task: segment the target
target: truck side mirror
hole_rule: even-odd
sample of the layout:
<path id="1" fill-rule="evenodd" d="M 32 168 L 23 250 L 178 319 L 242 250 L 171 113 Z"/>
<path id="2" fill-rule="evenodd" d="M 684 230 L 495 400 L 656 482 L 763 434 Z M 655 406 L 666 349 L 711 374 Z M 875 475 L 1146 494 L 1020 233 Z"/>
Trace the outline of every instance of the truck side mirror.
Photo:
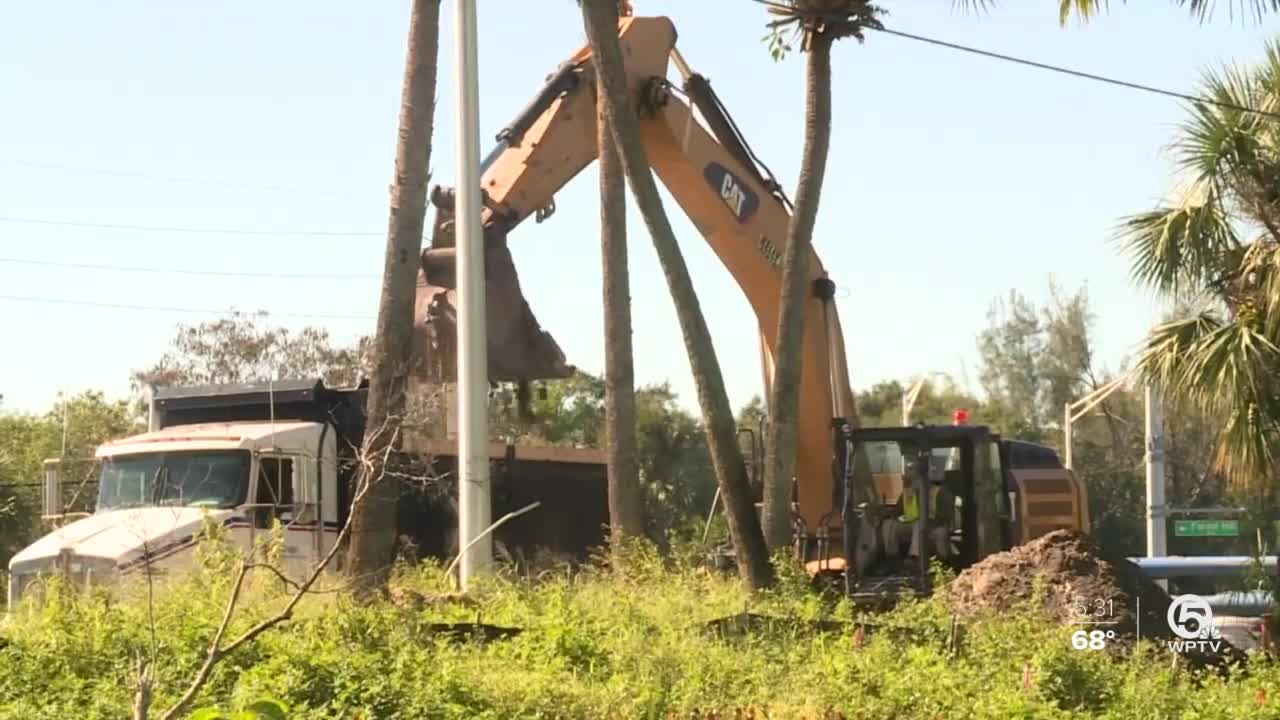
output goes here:
<path id="1" fill-rule="evenodd" d="M 43 463 L 42 506 L 42 517 L 49 519 L 59 516 L 63 513 L 62 488 L 59 459 L 46 459 Z"/>

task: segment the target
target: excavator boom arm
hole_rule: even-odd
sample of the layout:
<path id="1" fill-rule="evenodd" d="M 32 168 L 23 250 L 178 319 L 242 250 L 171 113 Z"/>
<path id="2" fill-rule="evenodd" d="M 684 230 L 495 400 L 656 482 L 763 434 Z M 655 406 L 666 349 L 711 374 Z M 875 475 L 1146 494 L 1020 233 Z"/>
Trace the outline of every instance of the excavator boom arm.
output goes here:
<path id="1" fill-rule="evenodd" d="M 669 19 L 661 17 L 626 17 L 619 26 L 628 83 L 640 109 L 642 139 L 650 166 L 739 285 L 757 317 L 767 390 L 771 379 L 781 291 L 781 260 L 790 218 L 789 204 L 776 183 L 756 163 L 726 114 L 720 113 L 706 79 L 691 72 L 677 52 L 674 56 L 685 79 L 683 91 L 666 82 L 668 63 L 675 49 L 676 31 Z M 596 158 L 596 85 L 588 47 L 583 47 L 562 65 L 518 118 L 498 135 L 498 145 L 485 161 L 482 176 L 485 226 L 505 235 L 532 214 L 540 220 L 554 209 L 554 194 Z M 842 334 L 834 300 L 834 286 L 815 253 L 807 259 L 813 293 L 806 304 L 796 471 L 798 509 L 808 535 L 840 519 L 833 425 L 854 420 Z M 697 121 L 696 106 L 712 130 Z"/>

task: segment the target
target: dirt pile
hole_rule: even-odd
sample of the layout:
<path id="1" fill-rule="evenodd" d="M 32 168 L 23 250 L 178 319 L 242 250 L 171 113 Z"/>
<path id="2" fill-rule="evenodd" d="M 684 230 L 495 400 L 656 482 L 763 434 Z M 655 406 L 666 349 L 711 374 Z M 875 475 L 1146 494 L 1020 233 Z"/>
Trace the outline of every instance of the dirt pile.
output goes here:
<path id="1" fill-rule="evenodd" d="M 1159 586 L 1141 574 L 1125 557 L 1106 552 L 1088 537 L 1072 531 L 1061 530 L 1050 533 L 1018 547 L 990 556 L 961 573 L 950 586 L 951 601 L 958 614 L 969 615 L 984 611 L 1003 612 L 1032 598 L 1036 579 L 1041 577 L 1043 607 L 1049 616 L 1065 624 L 1084 621 L 1107 623 L 1096 628 L 1116 632 L 1118 636 L 1135 637 L 1140 625 L 1143 638 L 1171 637 L 1166 618 L 1171 599 Z"/>

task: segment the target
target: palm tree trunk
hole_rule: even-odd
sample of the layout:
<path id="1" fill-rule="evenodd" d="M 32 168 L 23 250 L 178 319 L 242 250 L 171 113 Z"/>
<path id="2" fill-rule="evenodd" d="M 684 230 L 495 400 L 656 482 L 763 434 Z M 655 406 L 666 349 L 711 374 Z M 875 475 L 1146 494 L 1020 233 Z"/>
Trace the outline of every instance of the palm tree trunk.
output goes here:
<path id="1" fill-rule="evenodd" d="M 605 98 L 605 113 L 620 154 L 620 160 L 638 206 L 644 218 L 671 293 L 695 382 L 713 466 L 724 500 L 740 574 L 752 589 L 772 585 L 774 576 L 749 491 L 747 471 L 737 440 L 735 421 L 711 338 L 686 266 L 661 201 L 640 137 L 638 118 L 630 101 L 618 33 L 618 12 L 614 0 L 588 0 L 582 4 L 587 34 L 598 75 L 597 86 Z"/>
<path id="2" fill-rule="evenodd" d="M 374 340 L 373 362 L 366 411 L 366 432 L 362 450 L 366 461 L 356 482 L 371 485 L 363 501 L 352 508 L 347 570 L 357 591 L 373 591 L 386 583 L 396 537 L 397 483 L 382 476 L 387 453 L 398 445 L 400 427 L 406 407 L 405 392 L 410 363 L 415 295 L 425 219 L 437 73 L 440 0 L 413 0 L 391 202 L 382 291 Z"/>
<path id="3" fill-rule="evenodd" d="M 782 263 L 782 294 L 778 322 L 772 395 L 769 405 L 771 416 L 767 434 L 763 508 L 763 524 L 766 540 L 771 550 L 785 546 L 790 541 L 792 488 L 798 441 L 797 432 L 805 308 L 813 290 L 806 283 L 810 264 L 812 239 L 826 167 L 831 131 L 831 36 L 817 32 L 808 51 L 806 69 L 806 107 L 803 154 L 795 202 Z"/>
<path id="4" fill-rule="evenodd" d="M 600 183 L 603 304 L 605 333 L 605 388 L 607 451 L 608 495 L 611 533 L 615 541 L 628 537 L 639 537 L 644 531 L 641 490 L 639 482 L 636 449 L 636 414 L 626 228 L 626 184 L 623 170 L 606 116 L 604 94 L 597 98 L 597 135 Z"/>

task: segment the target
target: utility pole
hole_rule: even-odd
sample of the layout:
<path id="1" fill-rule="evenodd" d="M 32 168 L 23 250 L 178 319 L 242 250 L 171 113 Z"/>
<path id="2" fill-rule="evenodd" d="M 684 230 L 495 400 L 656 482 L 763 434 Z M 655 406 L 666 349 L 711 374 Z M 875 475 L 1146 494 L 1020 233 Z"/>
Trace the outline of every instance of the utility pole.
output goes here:
<path id="1" fill-rule="evenodd" d="M 471 578 L 489 568 L 492 558 L 491 534 L 475 540 L 489 527 L 491 514 L 487 415 L 488 377 L 483 234 L 481 211 L 476 0 L 459 0 L 455 5 L 454 73 L 455 101 L 456 214 L 455 219 L 457 256 L 459 432 L 458 436 L 460 585 L 465 593 Z"/>
<path id="2" fill-rule="evenodd" d="M 1154 385 L 1148 384 L 1145 388 L 1145 422 L 1147 521 L 1147 557 L 1162 557 L 1167 555 L 1164 454 L 1163 441 L 1163 415 L 1160 394 Z"/>

